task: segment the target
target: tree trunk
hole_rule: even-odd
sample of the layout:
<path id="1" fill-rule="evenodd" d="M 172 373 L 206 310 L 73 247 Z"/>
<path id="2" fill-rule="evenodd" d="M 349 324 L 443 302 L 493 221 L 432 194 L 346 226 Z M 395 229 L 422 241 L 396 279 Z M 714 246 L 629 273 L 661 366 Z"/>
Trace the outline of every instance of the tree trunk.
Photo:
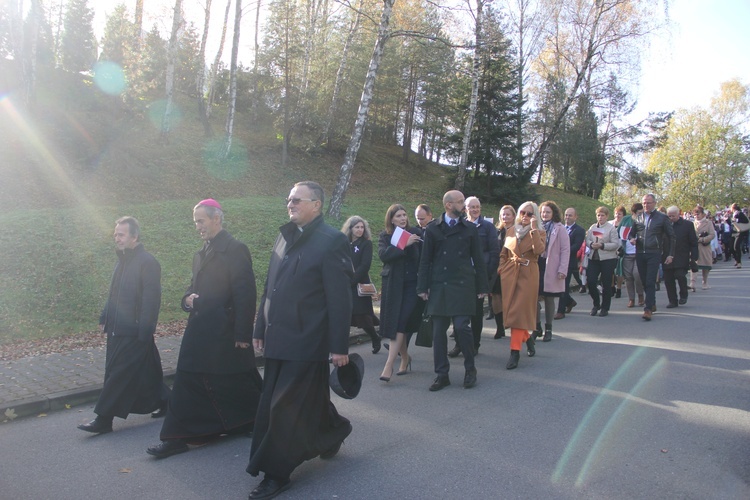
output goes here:
<path id="1" fill-rule="evenodd" d="M 144 0 L 136 0 L 135 9 L 133 38 L 134 42 L 134 48 L 136 53 L 140 53 L 143 19 L 143 4 Z"/>
<path id="2" fill-rule="evenodd" d="M 259 27 L 262 0 L 257 0 L 255 23 L 254 44 L 253 69 L 252 71 L 253 75 L 252 98 L 252 111 L 255 115 L 259 106 L 260 97 L 258 94 L 259 82 L 258 73 L 258 56 L 260 49 L 259 40 L 260 32 Z"/>
<path id="3" fill-rule="evenodd" d="M 201 120 L 204 130 L 205 137 L 212 137 L 213 133 L 208 116 L 206 98 L 207 96 L 205 86 L 206 79 L 205 68 L 205 59 L 206 43 L 208 36 L 210 17 L 210 12 L 212 0 L 206 0 L 203 32 L 200 44 L 198 59 L 200 66 L 198 72 L 196 83 L 197 99 L 199 118 Z"/>
<path id="4" fill-rule="evenodd" d="M 169 135 L 171 128 L 171 112 L 174 88 L 174 80 L 175 66 L 177 54 L 179 33 L 182 26 L 182 0 L 175 0 L 173 15 L 173 22 L 170 40 L 168 48 L 167 59 L 166 86 L 166 101 L 164 113 L 162 120 L 161 129 L 159 140 L 161 144 L 169 144 Z"/>
<path id="5" fill-rule="evenodd" d="M 323 131 L 317 144 L 325 144 L 326 148 L 330 148 L 330 131 L 338 103 L 340 92 L 344 77 L 349 51 L 355 34 L 360 23 L 361 15 L 361 10 L 357 7 L 355 20 L 353 21 L 345 42 L 341 59 L 337 72 L 331 101 Z"/>
<path id="6" fill-rule="evenodd" d="M 483 0 L 477 0 L 475 19 L 475 46 L 473 59 L 472 76 L 472 89 L 469 109 L 464 131 L 462 143 L 462 148 L 455 185 L 454 186 L 456 190 L 463 191 L 465 184 L 466 174 L 471 137 L 478 105 L 478 97 L 479 83 L 482 43 L 482 18 Z"/>
<path id="7" fill-rule="evenodd" d="M 225 138 L 221 153 L 221 157 L 226 160 L 229 156 L 231 150 L 237 88 L 237 72 L 238 56 L 240 33 L 240 25 L 242 9 L 242 0 L 236 0 L 236 5 L 234 25 L 233 42 L 230 67 L 230 93 L 225 131 Z"/>
<path id="8" fill-rule="evenodd" d="M 349 185 L 352 173 L 363 135 L 370 104 L 372 100 L 374 87 L 379 65 L 384 52 L 384 47 L 390 33 L 389 28 L 391 14 L 395 0 L 383 0 L 383 8 L 377 38 L 366 77 L 357 116 L 349 143 L 331 199 L 327 215 L 336 219 L 340 218 L 342 205 Z"/>
<path id="9" fill-rule="evenodd" d="M 215 95 L 215 83 L 225 42 L 229 15 L 232 0 L 227 0 L 221 37 L 219 47 L 213 63 L 211 69 L 208 84 L 208 96 L 206 106 L 206 114 L 207 118 L 210 118 Z"/>

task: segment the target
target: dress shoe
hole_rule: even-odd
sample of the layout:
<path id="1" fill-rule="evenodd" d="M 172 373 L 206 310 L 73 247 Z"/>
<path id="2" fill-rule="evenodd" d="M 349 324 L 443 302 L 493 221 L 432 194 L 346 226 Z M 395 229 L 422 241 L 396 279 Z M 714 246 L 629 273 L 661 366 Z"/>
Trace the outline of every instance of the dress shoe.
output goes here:
<path id="1" fill-rule="evenodd" d="M 429 387 L 429 391 L 433 392 L 438 391 L 450 385 L 450 381 L 448 376 L 437 376 L 432 385 Z"/>
<path id="2" fill-rule="evenodd" d="M 687 298 L 680 298 L 678 301 L 679 304 L 681 305 L 685 305 L 687 302 Z"/>
<path id="3" fill-rule="evenodd" d="M 158 409 L 158 410 L 151 413 L 151 418 L 161 418 L 166 416 L 167 412 L 167 405 L 166 403 Z"/>
<path id="4" fill-rule="evenodd" d="M 577 302 L 574 300 L 572 300 L 566 307 L 565 313 L 567 314 L 571 313 L 572 309 L 577 306 Z"/>
<path id="5" fill-rule="evenodd" d="M 652 317 L 652 313 L 651 310 L 647 309 L 645 309 L 643 314 L 642 317 L 645 321 L 650 321 Z"/>
<path id="6" fill-rule="evenodd" d="M 558 320 L 566 318 L 565 317 L 565 313 L 559 312 L 555 314 L 554 319 L 554 320 Z"/>
<path id="7" fill-rule="evenodd" d="M 461 350 L 457 344 L 447 353 L 448 357 L 453 358 L 457 357 L 461 354 Z"/>
<path id="8" fill-rule="evenodd" d="M 678 307 L 678 304 L 676 303 L 670 303 L 665 307 L 668 309 L 674 308 Z"/>
<path id="9" fill-rule="evenodd" d="M 526 340 L 527 350 L 527 355 L 532 358 L 535 354 L 535 338 L 531 335 L 527 341 Z"/>
<path id="10" fill-rule="evenodd" d="M 411 372 L 411 367 L 412 359 L 410 355 L 408 355 L 408 359 L 407 364 L 405 369 L 401 370 L 400 370 L 395 374 L 398 376 L 406 375 L 410 370 Z"/>
<path id="11" fill-rule="evenodd" d="M 291 483 L 289 479 L 279 480 L 271 478 L 266 475 L 259 485 L 249 494 L 248 499 L 253 500 L 270 499 L 275 497 L 290 487 Z"/>
<path id="12" fill-rule="evenodd" d="M 382 343 L 381 339 L 379 336 L 375 336 L 371 338 L 372 346 L 372 354 L 376 354 L 380 351 Z"/>
<path id="13" fill-rule="evenodd" d="M 644 296 L 640 295 L 639 294 L 638 301 L 638 306 L 640 307 L 644 306 L 645 302 L 645 300 Z"/>
<path id="14" fill-rule="evenodd" d="M 474 368 L 466 371 L 463 386 L 468 389 L 474 387 L 477 381 L 477 370 Z"/>
<path id="15" fill-rule="evenodd" d="M 177 454 L 189 451 L 187 444 L 181 440 L 166 440 L 157 445 L 148 448 L 147 453 L 158 458 L 165 458 Z"/>
<path id="16" fill-rule="evenodd" d="M 601 317 L 604 317 L 608 316 L 608 310 L 606 310 L 602 309 L 599 313 L 600 318 Z"/>
<path id="17" fill-rule="evenodd" d="M 509 370 L 514 369 L 518 367 L 518 363 L 520 358 L 520 354 L 518 350 L 511 350 L 510 357 L 508 362 L 506 365 L 506 369 Z"/>
<path id="18" fill-rule="evenodd" d="M 97 434 L 103 434 L 107 433 L 112 432 L 112 420 L 97 417 L 97 418 L 88 423 L 78 425 L 77 428 L 84 431 Z"/>
<path id="19" fill-rule="evenodd" d="M 597 316 L 599 309 L 600 308 L 594 307 L 593 307 L 590 313 L 590 316 Z"/>
<path id="20" fill-rule="evenodd" d="M 333 458 L 339 451 L 343 442 L 343 440 L 338 442 L 333 446 L 327 450 L 320 454 L 320 458 L 325 460 Z"/>
<path id="21" fill-rule="evenodd" d="M 634 300 L 629 300 L 627 304 L 627 308 L 632 308 L 636 305 L 635 304 Z"/>
<path id="22" fill-rule="evenodd" d="M 622 294 L 622 292 L 621 288 L 617 288 L 614 295 L 615 298 L 621 298 Z"/>
<path id="23" fill-rule="evenodd" d="M 390 372 L 390 375 L 386 376 L 382 374 L 381 375 L 378 379 L 385 382 L 389 382 L 393 374 L 393 367 Z M 385 373 L 384 371 L 383 373 Z"/>
<path id="24" fill-rule="evenodd" d="M 506 336 L 504 330 L 497 330 L 493 338 L 496 339 L 500 339 L 505 337 Z"/>

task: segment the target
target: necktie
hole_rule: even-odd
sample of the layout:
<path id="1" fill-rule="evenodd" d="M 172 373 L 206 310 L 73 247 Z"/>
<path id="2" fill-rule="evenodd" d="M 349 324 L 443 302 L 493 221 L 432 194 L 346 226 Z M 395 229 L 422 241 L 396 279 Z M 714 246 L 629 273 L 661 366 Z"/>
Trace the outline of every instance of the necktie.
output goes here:
<path id="1" fill-rule="evenodd" d="M 569 236 L 572 230 L 572 226 L 566 226 L 566 230 L 568 234 Z"/>
<path id="2" fill-rule="evenodd" d="M 454 227 L 456 225 L 456 221 L 455 219 L 451 219 L 449 223 L 450 228 L 451 227 Z"/>

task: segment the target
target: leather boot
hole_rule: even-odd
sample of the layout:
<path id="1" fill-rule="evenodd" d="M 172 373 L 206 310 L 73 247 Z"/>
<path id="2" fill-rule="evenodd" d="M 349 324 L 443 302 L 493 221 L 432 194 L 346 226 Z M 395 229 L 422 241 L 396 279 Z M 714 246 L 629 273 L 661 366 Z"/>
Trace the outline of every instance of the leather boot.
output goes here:
<path id="1" fill-rule="evenodd" d="M 542 336 L 542 327 L 540 322 L 538 322 L 534 331 L 532 331 L 531 336 L 532 339 L 538 338 Z"/>
<path id="2" fill-rule="evenodd" d="M 369 328 L 364 328 L 365 332 L 369 335 L 372 343 L 372 354 L 376 354 L 380 351 L 381 347 L 381 339 L 373 327 L 367 327 Z"/>
<path id="3" fill-rule="evenodd" d="M 545 330 L 544 335 L 542 341 L 545 342 L 550 342 L 552 339 L 552 325 L 550 324 L 545 324 Z"/>
<path id="4" fill-rule="evenodd" d="M 495 315 L 495 320 L 497 328 L 493 339 L 499 339 L 505 337 L 505 329 L 503 321 L 503 313 L 501 312 L 496 314 Z"/>
<path id="5" fill-rule="evenodd" d="M 520 357 L 519 351 L 517 350 L 511 350 L 510 357 L 506 367 L 509 370 L 517 368 Z"/>
<path id="6" fill-rule="evenodd" d="M 533 357 L 535 354 L 535 340 L 534 336 L 530 336 L 528 340 L 526 341 L 527 349 L 527 353 L 529 357 Z"/>

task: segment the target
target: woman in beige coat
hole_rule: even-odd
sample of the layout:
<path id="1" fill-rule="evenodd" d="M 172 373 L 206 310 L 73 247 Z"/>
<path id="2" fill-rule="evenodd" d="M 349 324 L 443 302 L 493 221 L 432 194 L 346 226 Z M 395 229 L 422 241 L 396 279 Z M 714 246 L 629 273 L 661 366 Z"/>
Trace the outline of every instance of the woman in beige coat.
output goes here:
<path id="1" fill-rule="evenodd" d="M 505 326 L 511 329 L 510 358 L 506 366 L 509 370 L 517 367 L 520 357 L 521 346 L 525 342 L 527 346 L 527 352 L 530 357 L 535 355 L 535 340 L 528 332 L 535 327 L 536 321 L 539 280 L 538 257 L 544 252 L 546 235 L 541 226 L 538 206 L 529 200 L 519 207 L 514 226 L 507 228 L 506 238 L 500 254 L 499 274 L 502 288 L 502 301 Z"/>
<path id="2" fill-rule="evenodd" d="M 713 224 L 706 216 L 704 208 L 698 204 L 694 210 L 694 214 L 695 218 L 694 222 L 696 233 L 698 237 L 698 253 L 697 266 L 702 272 L 702 289 L 706 290 L 710 288 L 708 284 L 708 274 L 712 268 L 713 260 L 711 241 L 717 236 Z M 695 292 L 695 285 L 696 277 L 694 272 L 691 272 L 690 288 Z"/>

